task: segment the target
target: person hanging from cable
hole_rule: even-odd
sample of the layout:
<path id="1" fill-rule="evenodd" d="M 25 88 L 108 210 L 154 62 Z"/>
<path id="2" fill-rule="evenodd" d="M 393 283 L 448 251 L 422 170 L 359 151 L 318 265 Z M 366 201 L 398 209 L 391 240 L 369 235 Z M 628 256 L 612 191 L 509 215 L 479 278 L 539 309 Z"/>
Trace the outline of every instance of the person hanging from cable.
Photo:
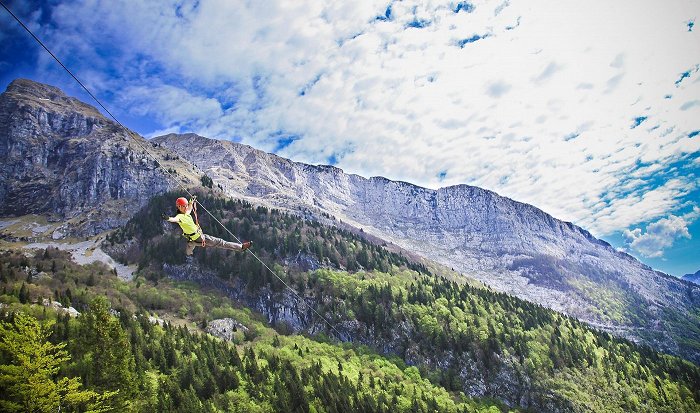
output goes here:
<path id="1" fill-rule="evenodd" d="M 237 251 L 244 251 L 252 246 L 252 241 L 247 241 L 242 243 L 231 242 L 203 233 L 198 221 L 196 211 L 196 196 L 189 201 L 183 197 L 177 198 L 176 205 L 178 212 L 176 216 L 172 217 L 162 214 L 162 218 L 169 222 L 179 224 L 183 232 L 183 236 L 187 239 L 186 254 L 191 257 L 195 247 L 212 247 L 232 250 Z M 195 219 L 191 218 L 194 211 Z"/>

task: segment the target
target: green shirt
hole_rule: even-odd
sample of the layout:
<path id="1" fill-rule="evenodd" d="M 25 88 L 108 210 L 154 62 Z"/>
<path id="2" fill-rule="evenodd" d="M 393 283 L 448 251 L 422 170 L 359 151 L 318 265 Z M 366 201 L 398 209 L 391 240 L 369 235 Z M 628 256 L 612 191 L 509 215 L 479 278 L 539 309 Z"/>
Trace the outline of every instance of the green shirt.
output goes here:
<path id="1" fill-rule="evenodd" d="M 191 215 L 189 214 L 185 214 L 179 213 L 181 214 L 177 214 L 178 219 L 179 219 L 178 223 L 183 231 L 184 235 L 191 240 L 195 240 L 199 238 L 198 229 Z"/>

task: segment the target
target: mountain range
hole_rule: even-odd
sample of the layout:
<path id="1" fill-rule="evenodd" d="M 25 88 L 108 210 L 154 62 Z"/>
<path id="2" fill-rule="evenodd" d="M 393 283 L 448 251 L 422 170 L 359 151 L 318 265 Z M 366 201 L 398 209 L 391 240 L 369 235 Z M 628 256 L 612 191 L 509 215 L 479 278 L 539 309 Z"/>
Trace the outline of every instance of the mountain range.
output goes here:
<path id="1" fill-rule="evenodd" d="M 315 166 L 295 162 L 237 143 L 209 139 L 191 134 L 156 137 L 153 141 L 178 153 L 207 173 L 230 196 L 275 207 L 315 212 L 319 217 L 326 213 L 367 233 L 476 279 L 498 291 L 505 292 L 573 316 L 603 330 L 676 354 L 698 361 L 698 348 L 685 344 L 699 335 L 697 309 L 700 304 L 700 290 L 698 286 L 652 269 L 573 224 L 561 221 L 530 205 L 521 203 L 477 187 L 462 185 L 434 190 L 378 177 L 368 178 L 346 173 L 334 166 Z"/>
<path id="2" fill-rule="evenodd" d="M 51 234 L 57 239 L 69 236 L 88 236 L 121 226 L 156 194 L 195 184 L 205 175 L 227 196 L 324 220 L 329 216 L 363 234 L 458 271 L 464 279 L 475 279 L 492 288 L 575 317 L 597 328 L 700 363 L 700 286 L 652 269 L 573 224 L 559 220 L 530 205 L 515 201 L 478 187 L 461 185 L 433 190 L 380 177 L 364 178 L 331 166 L 316 166 L 296 162 L 237 143 L 210 139 L 192 134 L 160 136 L 149 141 L 117 126 L 92 107 L 67 96 L 56 88 L 23 79 L 13 81 L 0 97 L 0 175 L 1 217 L 41 214 L 63 224 Z"/>

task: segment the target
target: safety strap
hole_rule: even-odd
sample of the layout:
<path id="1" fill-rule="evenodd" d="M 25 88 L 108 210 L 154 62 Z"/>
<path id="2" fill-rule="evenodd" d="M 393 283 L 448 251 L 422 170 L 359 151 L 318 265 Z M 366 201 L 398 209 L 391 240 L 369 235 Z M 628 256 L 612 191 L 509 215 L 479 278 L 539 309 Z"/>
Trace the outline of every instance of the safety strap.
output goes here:
<path id="1" fill-rule="evenodd" d="M 206 246 L 205 242 L 205 238 L 202 231 L 198 220 L 197 211 L 197 206 L 196 199 L 194 196 L 191 201 L 193 206 L 193 210 L 195 219 L 195 223 L 197 227 L 197 231 L 200 235 L 202 241 L 201 246 L 204 247 Z"/>

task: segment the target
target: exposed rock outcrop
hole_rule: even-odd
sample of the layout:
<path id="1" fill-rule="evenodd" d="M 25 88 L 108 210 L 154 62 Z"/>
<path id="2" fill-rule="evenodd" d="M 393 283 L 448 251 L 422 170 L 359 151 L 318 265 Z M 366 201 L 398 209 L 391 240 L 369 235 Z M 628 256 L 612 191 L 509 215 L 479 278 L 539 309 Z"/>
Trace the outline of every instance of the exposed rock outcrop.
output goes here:
<path id="1" fill-rule="evenodd" d="M 213 320 L 207 324 L 206 330 L 208 333 L 227 341 L 234 341 L 234 334 L 239 331 L 247 331 L 248 328 L 236 320 L 231 318 L 225 318 L 223 319 L 219 319 Z"/>

